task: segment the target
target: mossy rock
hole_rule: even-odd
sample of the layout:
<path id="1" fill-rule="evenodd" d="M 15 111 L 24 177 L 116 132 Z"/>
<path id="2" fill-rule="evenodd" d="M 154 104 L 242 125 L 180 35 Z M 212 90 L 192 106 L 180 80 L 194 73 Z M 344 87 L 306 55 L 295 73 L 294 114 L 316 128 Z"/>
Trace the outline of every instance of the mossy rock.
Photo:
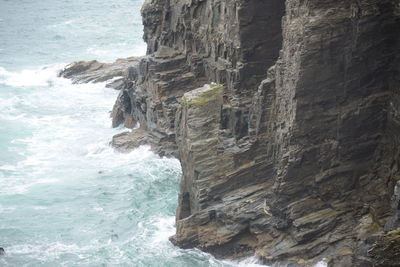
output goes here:
<path id="1" fill-rule="evenodd" d="M 386 238 L 390 241 L 395 241 L 399 242 L 399 246 L 400 244 L 400 228 L 396 228 L 398 229 L 391 231 L 386 234 Z M 399 265 L 400 263 L 400 257 L 399 259 Z"/>
<path id="2" fill-rule="evenodd" d="M 181 100 L 181 105 L 183 106 L 187 106 L 188 104 L 188 103 L 187 99 L 183 96 Z"/>
<path id="3" fill-rule="evenodd" d="M 374 261 L 374 266 L 388 266 L 386 267 L 395 266 L 399 266 L 400 262 L 400 228 L 397 228 L 396 230 L 389 232 L 384 235 L 374 244 L 372 248 L 369 252 L 369 254 Z"/>
<path id="4" fill-rule="evenodd" d="M 190 92 L 181 98 L 181 105 L 191 107 L 189 106 L 202 107 L 211 102 L 214 101 L 218 100 L 218 97 L 222 96 L 219 93 L 221 88 L 225 87 L 224 86 L 223 84 L 209 84 L 211 85 L 206 85 L 203 87 Z M 197 95 L 196 91 L 201 91 Z"/>

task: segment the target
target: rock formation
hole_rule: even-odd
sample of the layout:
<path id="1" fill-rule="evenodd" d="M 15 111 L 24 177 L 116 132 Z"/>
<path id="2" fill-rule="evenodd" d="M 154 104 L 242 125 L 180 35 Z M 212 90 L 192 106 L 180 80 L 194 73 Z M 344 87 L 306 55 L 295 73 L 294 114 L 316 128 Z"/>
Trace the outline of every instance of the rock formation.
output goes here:
<path id="1" fill-rule="evenodd" d="M 397 266 L 400 262 L 398 230 L 400 222 L 400 173 L 399 169 L 400 137 L 399 57 L 400 53 L 400 2 L 395 0 L 146 0 L 143 8 L 144 38 L 148 45 L 147 55 L 128 71 L 113 112 L 113 125 L 140 123 L 140 129 L 114 138 L 113 143 L 128 148 L 148 142 L 161 154 L 177 156 L 181 161 L 183 172 L 176 220 L 177 232 L 170 240 L 182 248 L 198 247 L 217 256 L 235 258 L 256 254 L 267 263 L 276 261 L 307 265 L 324 259 L 332 266 Z"/>
<path id="2" fill-rule="evenodd" d="M 117 90 L 123 88 L 124 84 L 125 77 L 129 69 L 136 67 L 141 58 L 133 57 L 130 58 L 116 60 L 114 63 L 101 63 L 95 60 L 87 62 L 83 61 L 75 62 L 66 66 L 59 74 L 59 76 L 70 79 L 75 83 L 87 83 L 91 82 L 95 83 L 102 82 L 108 82 L 107 87 L 113 88 Z"/>

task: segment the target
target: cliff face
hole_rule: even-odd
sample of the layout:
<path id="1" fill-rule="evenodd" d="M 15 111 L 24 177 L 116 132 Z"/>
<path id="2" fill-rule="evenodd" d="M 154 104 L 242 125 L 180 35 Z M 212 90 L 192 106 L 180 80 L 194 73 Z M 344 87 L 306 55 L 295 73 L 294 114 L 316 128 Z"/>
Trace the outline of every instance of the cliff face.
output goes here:
<path id="1" fill-rule="evenodd" d="M 173 243 L 184 248 L 197 247 L 221 257 L 239 257 L 255 253 L 267 261 L 291 261 L 304 265 L 325 258 L 334 266 L 371 266 L 375 263 L 387 266 L 398 264 L 400 246 L 387 246 L 387 242 L 400 242 L 398 238 L 391 239 L 383 233 L 399 228 L 400 208 L 399 136 L 400 130 L 399 63 L 400 3 L 396 0 L 267 0 L 147 0 L 142 9 L 148 53 L 135 67 L 130 68 L 114 110 L 113 124 L 139 122 L 142 129 L 129 134 L 132 141 L 140 134 L 162 154 L 173 154 L 181 160 L 183 175 L 177 213 L 177 234 L 170 239 Z"/>

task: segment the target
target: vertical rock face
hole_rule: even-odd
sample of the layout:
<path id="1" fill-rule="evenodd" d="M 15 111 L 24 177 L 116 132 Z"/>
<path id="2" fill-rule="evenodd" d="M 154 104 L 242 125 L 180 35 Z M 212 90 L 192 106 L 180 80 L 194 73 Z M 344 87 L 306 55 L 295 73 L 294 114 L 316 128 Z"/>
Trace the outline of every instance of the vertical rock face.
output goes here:
<path id="1" fill-rule="evenodd" d="M 236 0 L 147 0 L 142 9 L 148 53 L 137 68 L 132 68 L 114 108 L 114 114 L 123 114 L 125 121 L 139 121 L 141 126 L 150 136 L 149 140 L 160 152 L 175 155 L 181 160 L 183 175 L 177 213 L 177 231 L 170 241 L 183 248 L 198 247 L 222 257 L 240 257 L 255 253 L 267 261 L 292 261 L 304 266 L 325 257 L 332 266 L 369 266 L 397 262 L 379 259 L 379 250 L 388 255 L 397 255 L 399 246 L 389 246 L 383 242 L 400 242 L 396 239 L 385 238 L 384 231 L 394 231 L 399 225 L 400 210 L 399 201 L 399 136 L 400 130 L 399 63 L 400 3 L 396 0 Z"/>

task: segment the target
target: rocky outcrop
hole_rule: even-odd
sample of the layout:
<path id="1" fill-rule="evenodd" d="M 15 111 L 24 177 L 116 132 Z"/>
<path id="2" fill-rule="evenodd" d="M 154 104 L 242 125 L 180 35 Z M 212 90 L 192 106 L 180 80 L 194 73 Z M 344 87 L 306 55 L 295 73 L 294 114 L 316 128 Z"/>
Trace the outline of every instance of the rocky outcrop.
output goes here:
<path id="1" fill-rule="evenodd" d="M 88 83 L 90 82 L 95 83 L 106 82 L 106 86 L 117 90 L 121 90 L 125 88 L 129 88 L 131 83 L 132 75 L 138 67 L 141 58 L 137 57 L 129 57 L 131 58 L 119 59 L 112 63 L 102 63 L 95 60 L 89 61 L 82 61 L 74 62 L 68 65 L 62 70 L 60 71 L 59 76 L 70 79 L 75 83 Z M 125 93 L 119 96 L 114 108 L 113 109 L 111 114 L 112 120 L 112 126 L 115 127 L 123 123 L 125 127 L 132 128 L 135 126 L 136 122 L 130 114 L 131 110 L 129 100 Z M 119 135 L 113 139 L 113 143 L 122 145 L 116 145 L 119 148 L 126 147 L 131 147 L 133 143 L 123 145 L 120 143 L 127 138 L 125 135 Z"/>
<path id="2" fill-rule="evenodd" d="M 75 83 L 87 83 L 91 82 L 95 83 L 104 82 L 108 82 L 106 86 L 119 90 L 119 89 L 123 88 L 124 84 L 125 76 L 127 75 L 127 71 L 131 68 L 135 68 L 140 60 L 140 58 L 134 57 L 130 57 L 132 58 L 119 59 L 112 63 L 102 63 L 95 60 L 86 62 L 87 61 L 81 61 L 72 63 L 68 65 L 62 70 L 60 71 L 59 76 L 70 79 Z"/>
<path id="3" fill-rule="evenodd" d="M 399 136 L 400 131 L 399 62 L 400 6 L 398 0 L 268 0 L 147 0 L 143 6 L 144 38 L 148 45 L 147 56 L 141 59 L 137 66 L 129 69 L 113 112 L 113 125 L 140 123 L 140 128 L 114 138 L 114 146 L 130 148 L 148 141 L 159 154 L 176 156 L 180 159 L 183 172 L 176 219 L 177 232 L 170 241 L 183 248 L 198 247 L 217 256 L 235 258 L 255 254 L 267 262 L 279 261 L 304 266 L 324 259 L 332 266 L 395 266 L 398 254 L 399 200 Z"/>
<path id="4" fill-rule="evenodd" d="M 149 136 L 147 132 L 141 129 L 137 129 L 133 131 L 126 131 L 116 135 L 112 137 L 111 145 L 118 150 L 122 152 L 128 152 L 140 146 L 149 144 Z"/>

